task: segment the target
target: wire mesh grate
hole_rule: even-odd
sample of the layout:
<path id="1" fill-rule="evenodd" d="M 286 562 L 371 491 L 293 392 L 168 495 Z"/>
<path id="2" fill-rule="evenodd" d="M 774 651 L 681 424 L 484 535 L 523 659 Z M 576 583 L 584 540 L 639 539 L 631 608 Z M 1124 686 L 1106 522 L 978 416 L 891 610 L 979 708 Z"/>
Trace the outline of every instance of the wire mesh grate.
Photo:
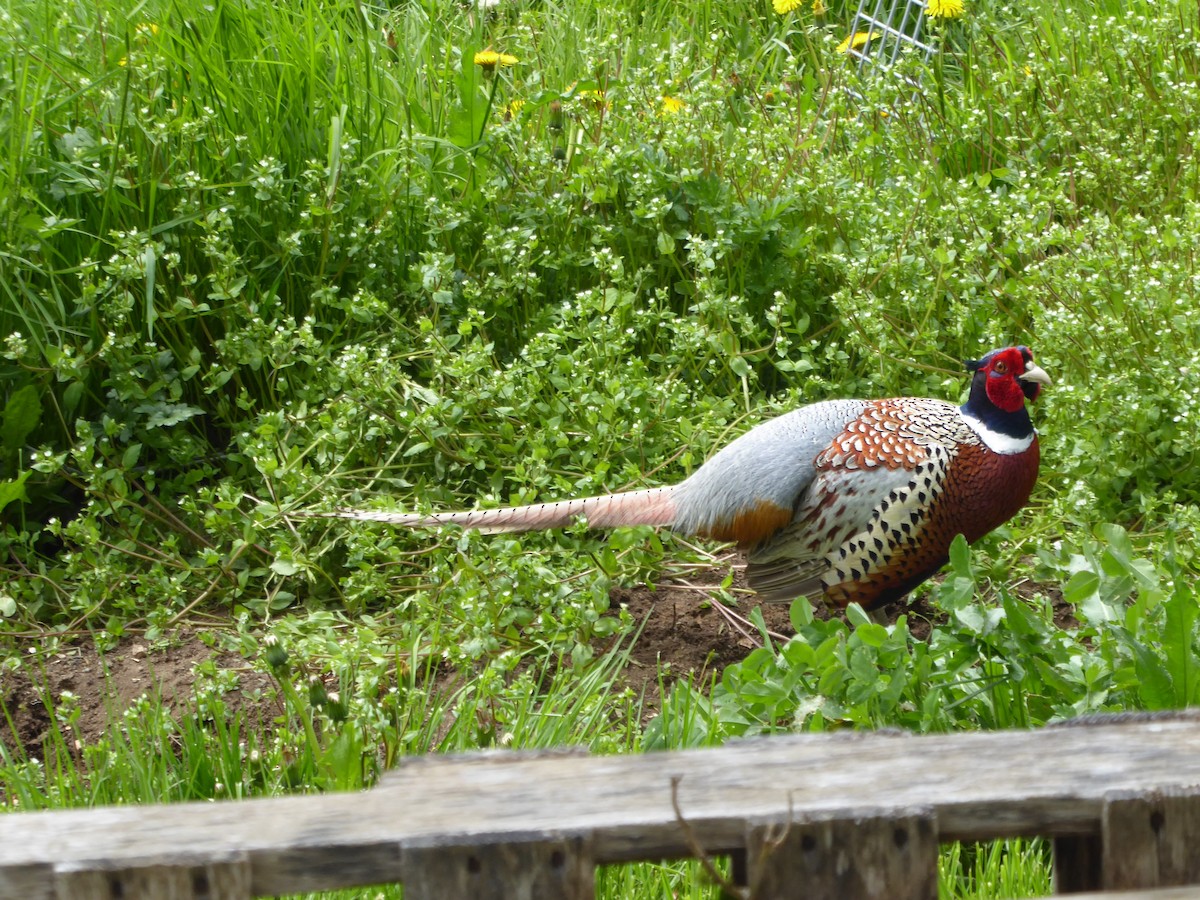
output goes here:
<path id="1" fill-rule="evenodd" d="M 926 30 L 925 0 L 860 0 L 850 31 L 853 37 L 846 52 L 856 59 L 860 72 L 866 72 L 870 67 L 887 68 L 895 64 L 903 51 L 910 47 L 920 54 L 922 60 L 929 61 L 936 49 L 937 35 Z"/>

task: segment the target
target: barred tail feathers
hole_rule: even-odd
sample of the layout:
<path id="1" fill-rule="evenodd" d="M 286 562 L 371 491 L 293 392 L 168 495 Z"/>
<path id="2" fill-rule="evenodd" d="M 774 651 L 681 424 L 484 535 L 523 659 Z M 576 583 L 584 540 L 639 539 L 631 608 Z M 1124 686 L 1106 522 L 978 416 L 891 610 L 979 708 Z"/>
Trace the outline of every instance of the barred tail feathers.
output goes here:
<path id="1" fill-rule="evenodd" d="M 672 498 L 673 486 L 516 507 L 435 513 L 429 515 L 348 509 L 340 509 L 318 514 L 324 516 L 378 522 L 411 527 L 430 527 L 453 525 L 486 533 L 510 533 L 558 528 L 570 525 L 579 517 L 585 517 L 590 528 L 607 528 L 636 525 L 670 525 L 674 521 L 675 505 Z"/>

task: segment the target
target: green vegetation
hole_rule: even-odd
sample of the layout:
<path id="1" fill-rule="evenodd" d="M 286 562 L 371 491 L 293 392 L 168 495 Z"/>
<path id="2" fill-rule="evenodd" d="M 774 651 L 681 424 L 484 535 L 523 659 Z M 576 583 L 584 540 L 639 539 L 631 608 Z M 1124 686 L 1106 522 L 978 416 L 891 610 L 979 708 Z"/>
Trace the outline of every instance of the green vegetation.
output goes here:
<path id="1" fill-rule="evenodd" d="M 862 80 L 838 47 L 854 9 L 833 0 L 819 17 L 807 1 L 781 16 L 767 2 L 694 4 L 683 22 L 673 4 L 509 1 L 488 9 L 439 0 L 385 7 L 344 0 L 217 3 L 12 0 L 0 19 L 0 447 L 0 672 L 36 674 L 38 658 L 86 632 L 105 650 L 129 634 L 164 642 L 184 623 L 277 678 L 282 713 L 264 728 L 224 708 L 237 673 L 199 671 L 195 712 L 171 717 L 153 697 L 93 743 L 75 746 L 72 698 L 46 696 L 56 727 L 41 757 L 0 747 L 0 797 L 23 808 L 361 787 L 405 753 L 581 742 L 601 753 L 700 745 L 754 732 L 891 725 L 920 731 L 1029 726 L 1087 711 L 1178 707 L 1200 700 L 1194 539 L 1200 519 L 1194 348 L 1200 343 L 1195 245 L 1200 225 L 1200 56 L 1194 3 L 969 3 L 929 66 L 902 61 L 922 91 L 893 76 Z M 962 395 L 961 359 L 1008 342 L 1028 343 L 1057 382 L 1035 411 L 1044 446 L 1035 506 L 972 550 L 957 547 L 926 639 L 860 617 L 821 622 L 797 602 L 791 643 L 771 640 L 709 684 L 675 683 L 645 728 L 641 701 L 618 677 L 638 622 L 608 610 L 612 584 L 653 583 L 675 564 L 710 562 L 703 549 L 646 529 L 492 537 L 287 517 L 293 511 L 352 504 L 416 510 L 532 501 L 677 481 L 730 437 L 776 412 L 829 396 Z M 941 886 L 949 897 L 1047 891 L 1044 847 L 1035 842 L 946 852 Z M 691 868 L 645 866 L 603 872 L 607 896 L 658 896 L 680 888 Z M 1079 628 L 1055 625 L 1054 600 L 1073 605 Z M 473 58 L 487 48 L 515 57 L 485 68 Z"/>

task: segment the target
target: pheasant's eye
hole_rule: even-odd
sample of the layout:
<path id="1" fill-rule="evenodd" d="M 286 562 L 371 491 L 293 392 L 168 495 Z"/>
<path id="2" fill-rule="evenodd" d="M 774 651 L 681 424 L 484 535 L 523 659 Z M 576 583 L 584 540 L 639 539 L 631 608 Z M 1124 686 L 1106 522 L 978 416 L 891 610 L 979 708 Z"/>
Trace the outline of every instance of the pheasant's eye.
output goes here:
<path id="1" fill-rule="evenodd" d="M 1007 364 L 1002 360 L 996 362 L 993 367 L 993 371 L 997 374 L 1002 375 L 1007 374 L 1008 370 Z"/>

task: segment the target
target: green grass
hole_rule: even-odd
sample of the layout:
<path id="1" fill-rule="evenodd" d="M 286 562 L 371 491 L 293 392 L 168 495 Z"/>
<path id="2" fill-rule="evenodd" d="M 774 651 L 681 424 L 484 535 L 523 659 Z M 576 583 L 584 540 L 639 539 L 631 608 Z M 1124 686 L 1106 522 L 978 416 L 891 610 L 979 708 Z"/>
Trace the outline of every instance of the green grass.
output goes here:
<path id="1" fill-rule="evenodd" d="M 922 92 L 890 77 L 862 82 L 836 51 L 853 9 L 839 1 L 778 16 L 768 3 L 647 4 L 514 0 L 489 11 L 440 0 L 389 7 L 346 2 L 70 4 L 14 0 L 0 15 L 0 656 L 0 671 L 36 670 L 33 657 L 83 633 L 107 649 L 125 635 L 167 641 L 181 624 L 202 628 L 277 679 L 286 714 L 264 731 L 219 712 L 231 676 L 204 675 L 197 702 L 218 712 L 172 719 L 147 698 L 144 727 L 122 718 L 95 746 L 75 747 L 69 701 L 47 698 L 60 727 L 38 761 L 5 755 L 0 790 L 23 808 L 358 788 L 407 753 L 583 743 L 602 753 L 702 745 L 749 733 L 895 725 L 918 731 L 1034 726 L 1087 711 L 1184 706 L 1198 701 L 1195 533 L 1200 522 L 1195 237 L 1200 228 L 1200 60 L 1194 4 L 970 3 L 928 68 L 906 61 Z M 608 613 L 609 589 L 705 560 L 704 549 L 646 529 L 500 537 L 396 532 L 370 525 L 287 518 L 292 510 L 350 504 L 426 509 L 539 500 L 673 482 L 750 424 L 798 404 L 840 395 L 962 395 L 961 360 L 1004 342 L 1029 343 L 1056 382 L 1036 410 L 1044 461 L 1032 508 L 955 562 L 929 600 L 938 617 L 926 640 L 861 619 L 823 624 L 797 603 L 795 641 L 765 645 L 709 685 L 674 684 L 650 723 L 616 678 L 622 651 L 598 652 L 602 638 L 633 638 L 638 622 Z M 1037 842 L 945 851 L 942 893 L 973 898 L 1045 891 L 1046 853 Z M 674 865 L 606 869 L 600 883 L 612 897 L 700 890 Z M 472 61 L 487 47 L 521 60 L 490 75 Z M 1079 630 L 1057 628 L 1052 604 L 1060 594 L 1075 607 Z"/>

